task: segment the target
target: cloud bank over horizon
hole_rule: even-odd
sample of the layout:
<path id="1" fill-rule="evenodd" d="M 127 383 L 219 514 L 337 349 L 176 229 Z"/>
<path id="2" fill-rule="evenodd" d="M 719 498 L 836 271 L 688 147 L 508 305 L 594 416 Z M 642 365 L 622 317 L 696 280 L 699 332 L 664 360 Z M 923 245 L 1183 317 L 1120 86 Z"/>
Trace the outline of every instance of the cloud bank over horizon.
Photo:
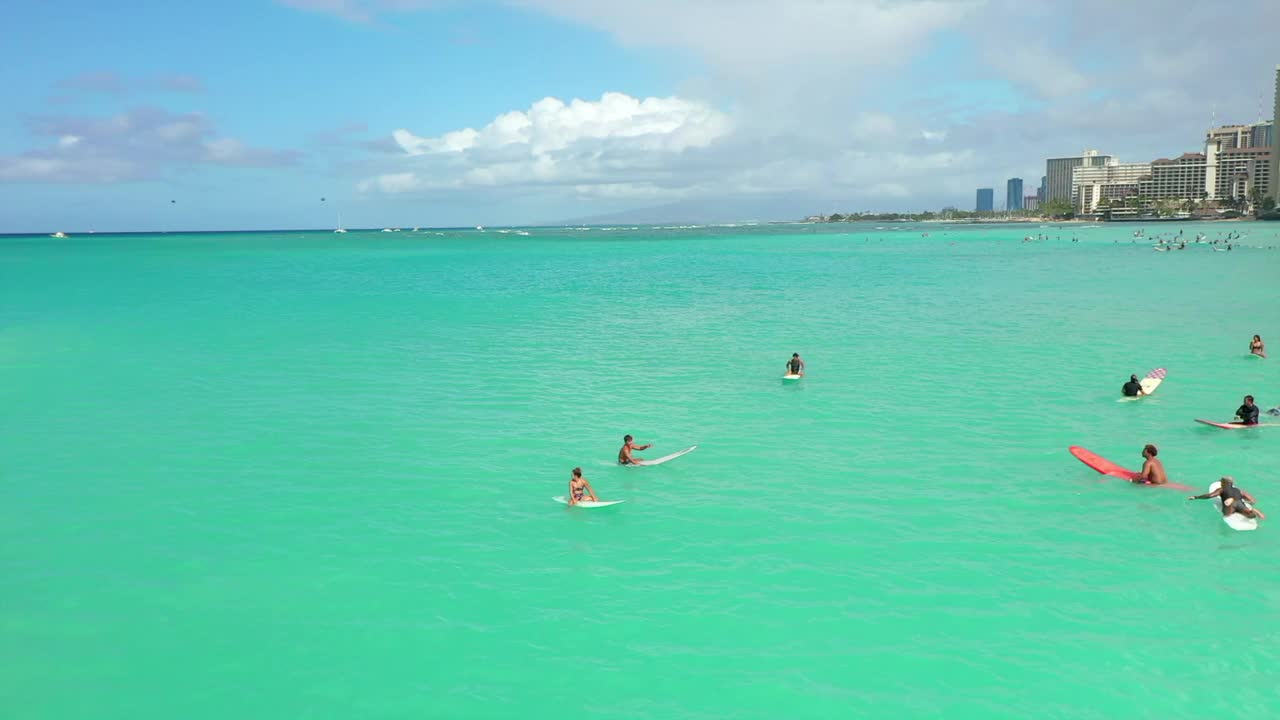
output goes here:
<path id="1" fill-rule="evenodd" d="M 1139 0 L 1119 6 L 1099 0 L 1082 0 L 1073 12 L 1005 0 L 739 0 L 659 0 L 601 3 L 585 0 L 510 0 L 509 6 L 552 16 L 608 34 L 628 48 L 680 53 L 697 62 L 673 104 L 699 108 L 718 121 L 710 142 L 676 152 L 621 142 L 611 147 L 586 137 L 554 151 L 514 159 L 481 144 L 462 151 L 467 161 L 422 163 L 423 172 L 404 167 L 363 180 L 360 187 L 369 192 L 407 193 L 545 186 L 571 186 L 575 198 L 667 200 L 749 193 L 811 191 L 818 197 L 844 197 L 849 207 L 937 207 L 949 200 L 967 202 L 976 186 L 1000 187 L 1008 176 L 1025 177 L 1028 189 L 1037 186 L 1045 158 L 1096 148 L 1135 162 L 1196 149 L 1217 108 L 1254 108 L 1270 89 L 1268 70 L 1280 57 L 1262 38 L 1280 21 L 1280 4 L 1245 0 L 1240 11 L 1256 21 L 1232 29 L 1258 38 L 1233 45 L 1229 66 L 1250 71 L 1256 83 L 1224 82 L 1222 49 L 1212 28 L 1223 22 L 1213 8 L 1192 6 L 1172 16 L 1157 0 Z M 372 19 L 441 3 L 388 0 L 341 1 L 337 12 L 328 0 L 290 0 L 290 5 Z M 399 129 L 393 138 L 405 154 L 420 154 L 480 135 L 496 136 L 512 110 L 482 131 L 460 128 L 425 139 Z M 1132 37 L 1157 34 L 1162 42 L 1133 44 Z M 630 119 L 622 116 L 613 131 L 626 134 Z M 1222 122 L 1257 120 L 1236 112 Z M 623 87 L 605 96 L 628 97 Z"/>

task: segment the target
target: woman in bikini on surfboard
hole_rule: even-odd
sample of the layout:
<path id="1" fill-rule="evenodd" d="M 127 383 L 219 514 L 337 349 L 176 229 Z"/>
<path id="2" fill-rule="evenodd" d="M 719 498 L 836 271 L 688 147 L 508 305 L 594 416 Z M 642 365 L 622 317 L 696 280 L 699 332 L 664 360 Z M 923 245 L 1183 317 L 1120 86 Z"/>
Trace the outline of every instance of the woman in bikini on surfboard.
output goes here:
<path id="1" fill-rule="evenodd" d="M 1251 354 L 1256 355 L 1262 358 L 1266 359 L 1265 346 L 1261 340 L 1259 335 L 1255 334 L 1250 345 L 1250 350 Z"/>
<path id="2" fill-rule="evenodd" d="M 572 469 L 572 476 L 569 482 L 569 500 L 568 504 L 571 506 L 585 500 L 599 502 L 590 483 L 582 475 L 581 467 Z"/>

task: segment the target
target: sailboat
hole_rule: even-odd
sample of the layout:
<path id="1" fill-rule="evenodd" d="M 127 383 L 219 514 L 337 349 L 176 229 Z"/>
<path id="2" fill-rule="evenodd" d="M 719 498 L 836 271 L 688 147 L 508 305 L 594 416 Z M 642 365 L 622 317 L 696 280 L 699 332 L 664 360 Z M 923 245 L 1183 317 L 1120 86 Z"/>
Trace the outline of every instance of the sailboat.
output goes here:
<path id="1" fill-rule="evenodd" d="M 337 223 L 337 228 L 332 232 L 340 234 L 345 233 L 348 231 L 342 227 L 340 212 L 337 217 L 338 222 Z"/>
<path id="2" fill-rule="evenodd" d="M 66 238 L 68 237 L 63 231 L 59 231 L 50 235 L 50 237 L 55 238 Z"/>

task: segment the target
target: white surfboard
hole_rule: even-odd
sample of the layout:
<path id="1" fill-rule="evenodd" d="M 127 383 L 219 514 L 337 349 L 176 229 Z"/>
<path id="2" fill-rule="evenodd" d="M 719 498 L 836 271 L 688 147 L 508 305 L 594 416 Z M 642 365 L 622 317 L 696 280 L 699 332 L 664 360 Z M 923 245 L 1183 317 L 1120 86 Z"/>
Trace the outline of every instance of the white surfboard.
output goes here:
<path id="1" fill-rule="evenodd" d="M 786 374 L 781 378 L 787 381 L 792 381 L 801 379 L 804 376 L 797 374 Z"/>
<path id="2" fill-rule="evenodd" d="M 639 460 L 633 465 L 644 466 L 652 466 L 662 464 L 691 452 L 695 450 L 699 446 L 695 445 L 674 453 L 654 459 Z"/>
<path id="3" fill-rule="evenodd" d="M 1243 531 L 1256 530 L 1258 526 L 1258 522 L 1256 518 L 1248 518 L 1239 514 L 1233 514 L 1226 516 L 1222 516 L 1224 522 L 1234 530 Z M 1213 499 L 1216 508 L 1220 515 L 1222 510 L 1222 502 L 1220 496 Z M 1209 487 L 1208 492 L 1212 492 L 1218 489 L 1222 483 L 1215 481 Z M 1246 501 L 1242 501 L 1246 508 L 1252 508 L 1252 506 Z"/>
<path id="4" fill-rule="evenodd" d="M 625 502 L 625 500 L 609 501 L 596 501 L 584 500 L 575 504 L 574 507 L 593 508 L 607 507 Z M 553 500 L 562 504 L 568 505 L 568 499 L 564 496 L 554 496 Z"/>

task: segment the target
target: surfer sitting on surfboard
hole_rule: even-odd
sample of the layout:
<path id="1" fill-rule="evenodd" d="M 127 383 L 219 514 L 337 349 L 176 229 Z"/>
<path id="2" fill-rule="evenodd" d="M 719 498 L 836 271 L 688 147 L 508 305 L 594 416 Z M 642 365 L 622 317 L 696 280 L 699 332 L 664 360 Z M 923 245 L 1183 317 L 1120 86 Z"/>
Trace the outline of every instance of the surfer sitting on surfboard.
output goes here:
<path id="1" fill-rule="evenodd" d="M 1239 424 L 1248 425 L 1257 425 L 1259 421 L 1260 408 L 1254 404 L 1254 399 L 1252 395 L 1244 396 L 1244 404 L 1237 409 L 1236 414 Z"/>
<path id="2" fill-rule="evenodd" d="M 793 353 L 792 358 L 785 364 L 789 374 L 803 376 L 805 364 L 797 353 Z"/>
<path id="3" fill-rule="evenodd" d="M 599 502 L 590 484 L 582 475 L 581 467 L 572 469 L 572 476 L 569 482 L 569 500 L 568 504 L 572 506 L 584 500 Z"/>
<path id="4" fill-rule="evenodd" d="M 1245 507 L 1244 502 L 1255 504 L 1256 500 L 1247 492 L 1235 486 L 1232 476 L 1223 476 L 1220 481 L 1220 486 L 1216 489 L 1209 493 L 1188 497 L 1192 500 L 1208 499 L 1216 497 L 1221 497 L 1223 516 L 1239 514 L 1245 517 L 1259 519 L 1265 519 L 1265 515 L 1255 508 Z"/>
<path id="5" fill-rule="evenodd" d="M 643 459 L 631 456 L 633 451 L 643 451 L 653 446 L 651 444 L 639 445 L 634 444 L 632 435 L 626 435 L 624 438 L 624 444 L 619 452 L 618 459 L 618 463 L 622 465 L 631 465 Z"/>
<path id="6" fill-rule="evenodd" d="M 1266 359 L 1265 346 L 1261 340 L 1259 335 L 1255 334 L 1250 345 L 1250 350 L 1251 354 L 1256 355 L 1262 358 Z"/>
<path id="7" fill-rule="evenodd" d="M 1168 482 L 1165 470 L 1161 461 L 1157 459 L 1158 449 L 1153 444 L 1148 444 L 1143 447 L 1142 456 L 1145 461 L 1138 477 L 1134 478 L 1132 482 L 1139 484 L 1164 485 Z"/>
<path id="8" fill-rule="evenodd" d="M 1141 386 L 1136 375 L 1131 375 L 1129 381 L 1122 386 L 1122 394 L 1127 397 L 1136 397 L 1144 394 Z"/>

